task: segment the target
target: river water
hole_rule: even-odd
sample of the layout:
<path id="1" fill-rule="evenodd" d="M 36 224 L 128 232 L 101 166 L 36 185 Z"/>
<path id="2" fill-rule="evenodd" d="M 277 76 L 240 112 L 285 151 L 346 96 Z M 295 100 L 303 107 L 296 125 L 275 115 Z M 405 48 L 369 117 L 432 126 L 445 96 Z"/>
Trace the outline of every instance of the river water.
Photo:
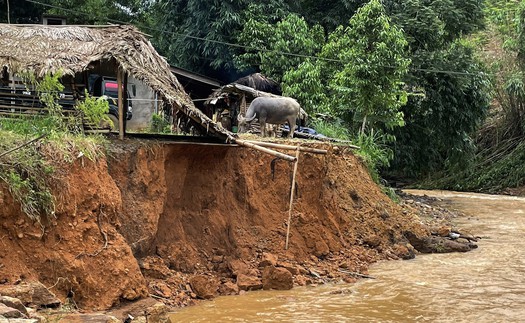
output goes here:
<path id="1" fill-rule="evenodd" d="M 360 280 L 357 284 L 329 284 L 321 286 L 295 288 L 289 291 L 270 291 L 250 292 L 241 296 L 221 297 L 198 306 L 183 309 L 171 315 L 172 322 L 525 322 L 525 235 L 525 198 L 439 191 L 407 191 L 413 194 L 424 194 L 441 198 L 446 207 L 463 212 L 467 216 L 454 219 L 455 225 L 463 231 L 482 237 L 476 250 L 466 253 L 419 255 L 414 260 L 381 262 L 372 266 L 368 273 L 377 279 Z"/>

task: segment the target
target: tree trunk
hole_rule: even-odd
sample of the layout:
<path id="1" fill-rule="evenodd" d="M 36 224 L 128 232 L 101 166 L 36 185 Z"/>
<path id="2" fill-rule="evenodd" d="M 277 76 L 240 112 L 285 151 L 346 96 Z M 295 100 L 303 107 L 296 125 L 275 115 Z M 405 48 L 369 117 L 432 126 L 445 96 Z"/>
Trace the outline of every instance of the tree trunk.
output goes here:
<path id="1" fill-rule="evenodd" d="M 362 125 L 360 131 L 361 136 L 363 134 L 364 134 L 365 127 L 366 127 L 367 116 L 366 113 L 363 119 Z"/>

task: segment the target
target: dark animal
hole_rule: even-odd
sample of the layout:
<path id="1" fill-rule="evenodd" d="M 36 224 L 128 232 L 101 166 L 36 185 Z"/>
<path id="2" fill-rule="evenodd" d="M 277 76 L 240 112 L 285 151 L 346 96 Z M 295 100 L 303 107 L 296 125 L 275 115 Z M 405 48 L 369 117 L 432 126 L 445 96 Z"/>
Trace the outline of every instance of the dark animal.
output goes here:
<path id="1" fill-rule="evenodd" d="M 284 97 L 258 97 L 252 101 L 244 118 L 239 115 L 238 120 L 239 132 L 246 132 L 248 127 L 255 118 L 259 119 L 260 128 L 262 136 L 266 137 L 266 123 L 277 124 L 283 124 L 288 121 L 290 129 L 287 137 L 292 138 L 296 125 L 296 121 L 299 116 L 301 108 L 298 102 L 292 98 Z"/>
<path id="2" fill-rule="evenodd" d="M 256 73 L 243 77 L 239 79 L 234 82 L 235 83 L 247 86 L 257 90 L 278 95 L 282 95 L 281 87 L 279 83 L 259 73 Z"/>

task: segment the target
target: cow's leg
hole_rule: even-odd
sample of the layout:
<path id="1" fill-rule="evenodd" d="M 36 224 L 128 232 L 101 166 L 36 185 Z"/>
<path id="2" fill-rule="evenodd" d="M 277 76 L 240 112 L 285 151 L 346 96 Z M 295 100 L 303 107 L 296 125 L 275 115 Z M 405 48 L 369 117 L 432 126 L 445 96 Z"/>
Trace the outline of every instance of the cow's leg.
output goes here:
<path id="1" fill-rule="evenodd" d="M 293 138 L 293 135 L 296 128 L 296 118 L 292 118 L 288 120 L 289 126 L 290 131 L 289 132 L 287 137 L 289 138 Z"/>
<path id="2" fill-rule="evenodd" d="M 260 122 L 260 129 L 262 137 L 266 137 L 266 123 L 264 119 L 261 119 Z"/>

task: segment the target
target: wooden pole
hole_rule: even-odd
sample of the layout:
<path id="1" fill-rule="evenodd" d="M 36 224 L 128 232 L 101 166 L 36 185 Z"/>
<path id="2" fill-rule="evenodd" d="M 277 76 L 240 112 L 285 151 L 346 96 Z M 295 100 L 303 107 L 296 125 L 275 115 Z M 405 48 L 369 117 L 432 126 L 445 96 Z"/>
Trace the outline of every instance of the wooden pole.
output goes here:
<path id="1" fill-rule="evenodd" d="M 123 86 L 122 71 L 120 67 L 117 67 L 117 76 L 118 96 L 118 100 L 119 122 L 119 139 L 122 140 L 124 139 L 124 131 L 125 133 L 124 125 L 124 121 L 125 115 L 123 99 Z"/>
<path id="2" fill-rule="evenodd" d="M 255 144 L 259 146 L 289 150 L 294 150 L 298 149 L 303 152 L 306 152 L 320 154 L 326 154 L 329 152 L 326 150 L 307 147 L 297 146 L 290 145 L 278 144 L 267 142 L 254 141 L 248 140 L 248 142 Z"/>
<path id="3" fill-rule="evenodd" d="M 7 18 L 8 24 L 11 24 L 10 19 L 10 0 L 5 1 L 7 2 Z"/>
<path id="4" fill-rule="evenodd" d="M 288 161 L 293 162 L 297 160 L 296 157 L 291 156 L 272 150 L 252 143 L 241 139 L 235 138 L 230 138 L 231 140 L 240 145 L 246 147 L 255 149 L 271 155 Z"/>
<path id="5" fill-rule="evenodd" d="M 297 170 L 298 166 L 300 149 L 297 146 L 296 153 L 293 174 L 292 178 L 292 182 L 290 196 L 289 209 L 289 213 L 287 227 L 285 250 L 287 250 L 288 249 L 289 237 L 290 230 L 292 217 L 293 203 L 295 187 L 295 183 Z"/>

